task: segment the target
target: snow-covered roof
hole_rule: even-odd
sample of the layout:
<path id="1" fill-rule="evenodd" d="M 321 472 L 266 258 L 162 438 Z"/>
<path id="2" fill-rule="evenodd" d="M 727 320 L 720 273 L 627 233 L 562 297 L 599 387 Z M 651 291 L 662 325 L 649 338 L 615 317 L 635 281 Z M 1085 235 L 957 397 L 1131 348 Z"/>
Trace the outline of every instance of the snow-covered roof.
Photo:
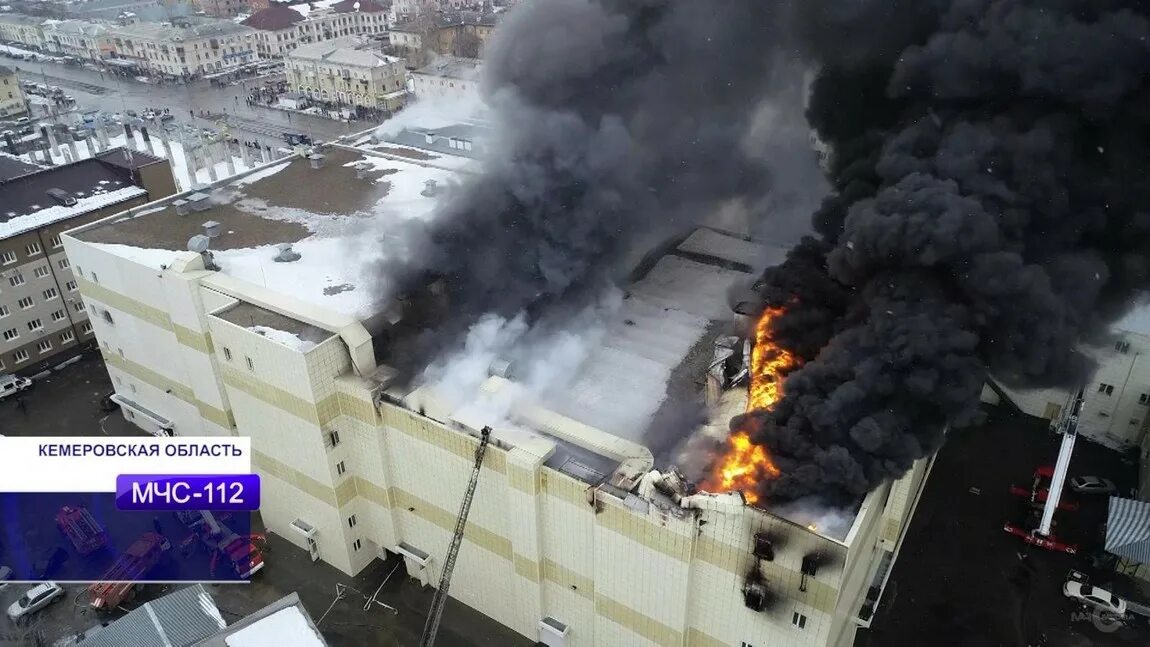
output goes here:
<path id="1" fill-rule="evenodd" d="M 379 290 L 375 268 L 389 251 L 386 242 L 389 229 L 406 220 L 430 217 L 439 197 L 448 193 L 458 176 L 456 171 L 427 162 L 341 146 L 326 147 L 323 168 L 312 168 L 309 160 L 301 157 L 269 164 L 210 189 L 212 207 L 186 216 L 177 215 L 172 198 L 79 230 L 76 237 L 149 267 L 171 264 L 174 253 L 185 250 L 189 238 L 201 232 L 201 224 L 212 219 L 221 223 L 221 236 L 212 242 L 213 258 L 224 274 L 333 312 L 364 319 L 376 314 Z M 291 244 L 300 259 L 290 262 L 275 261 L 281 244 Z"/>
<path id="2" fill-rule="evenodd" d="M 336 39 L 318 42 L 299 46 L 288 55 L 288 61 L 315 61 L 329 64 L 368 68 L 378 67 L 401 62 L 402 59 L 386 55 L 379 51 L 359 48 L 365 44 L 364 40 L 357 37 L 342 37 Z"/>
<path id="3" fill-rule="evenodd" d="M 324 647 L 325 643 L 320 638 L 316 629 L 295 605 L 278 611 L 234 633 L 225 639 L 225 644 L 229 647 L 265 647 L 272 645 L 283 647 Z"/>
<path id="4" fill-rule="evenodd" d="M 1112 325 L 1114 330 L 1150 336 L 1150 304 L 1145 303 L 1141 303 Z"/>

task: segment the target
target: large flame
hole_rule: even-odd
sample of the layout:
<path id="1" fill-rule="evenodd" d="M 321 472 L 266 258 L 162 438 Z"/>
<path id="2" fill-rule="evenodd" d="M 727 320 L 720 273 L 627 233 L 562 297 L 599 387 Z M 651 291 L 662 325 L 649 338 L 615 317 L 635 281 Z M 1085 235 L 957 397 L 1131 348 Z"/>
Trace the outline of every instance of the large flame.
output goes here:
<path id="1" fill-rule="evenodd" d="M 781 308 L 767 308 L 756 324 L 751 357 L 749 399 L 746 408 L 747 412 L 771 408 L 783 395 L 782 382 L 788 373 L 799 365 L 799 360 L 793 354 L 779 346 L 773 338 L 772 321 L 785 311 Z M 747 431 L 737 431 L 728 438 L 725 453 L 716 462 L 701 487 L 709 491 L 742 491 L 747 502 L 754 505 L 759 497 L 754 493 L 755 485 L 765 479 L 777 477 L 781 472 L 764 447 L 753 443 Z"/>

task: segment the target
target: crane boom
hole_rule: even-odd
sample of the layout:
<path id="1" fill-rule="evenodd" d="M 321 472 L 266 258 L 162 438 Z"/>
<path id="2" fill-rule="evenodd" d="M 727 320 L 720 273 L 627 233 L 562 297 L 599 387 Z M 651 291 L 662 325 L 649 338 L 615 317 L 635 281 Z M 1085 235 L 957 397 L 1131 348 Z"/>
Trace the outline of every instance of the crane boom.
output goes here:
<path id="1" fill-rule="evenodd" d="M 484 427 L 481 432 L 481 440 L 476 450 L 472 472 L 457 518 L 451 542 L 446 554 L 439 583 L 435 592 L 420 642 L 420 647 L 433 647 L 448 596 L 448 591 L 453 570 L 462 542 L 469 512 L 479 478 L 482 464 L 489 441 L 491 431 L 491 427 Z"/>

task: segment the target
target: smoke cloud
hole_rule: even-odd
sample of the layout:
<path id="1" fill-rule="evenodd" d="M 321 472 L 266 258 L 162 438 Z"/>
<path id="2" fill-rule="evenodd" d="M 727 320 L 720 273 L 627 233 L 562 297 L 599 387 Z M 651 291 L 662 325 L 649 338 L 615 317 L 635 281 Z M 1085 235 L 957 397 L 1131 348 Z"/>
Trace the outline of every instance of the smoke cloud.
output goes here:
<path id="1" fill-rule="evenodd" d="M 633 254 L 696 224 L 732 198 L 758 203 L 770 186 L 765 162 L 743 145 L 762 101 L 786 67 L 767 54 L 773 31 L 773 3 L 741 0 L 703 3 L 672 0 L 534 0 L 511 11 L 486 50 L 484 91 L 498 134 L 481 173 L 450 198 L 430 224 L 405 233 L 417 252 L 380 270 L 402 295 L 417 292 L 431 274 L 443 279 L 452 309 L 451 317 L 434 330 L 404 342 L 404 357 L 413 371 L 459 346 L 469 327 L 485 313 L 511 319 L 525 312 L 533 322 L 541 312 L 588 302 L 627 274 Z"/>
<path id="2" fill-rule="evenodd" d="M 1090 363 L 1074 349 L 1081 340 L 1096 335 L 1146 287 L 1150 262 L 1150 197 L 1147 102 L 1150 61 L 1150 7 L 1134 0 L 965 0 L 921 2 L 904 14 L 900 2 L 819 0 L 795 14 L 806 38 L 806 52 L 822 66 L 811 97 L 809 120 L 834 152 L 829 175 L 835 190 L 812 219 L 821 238 L 799 246 L 784 265 L 768 272 L 761 285 L 764 304 L 786 306 L 777 336 L 808 361 L 785 381 L 785 397 L 773 410 L 755 412 L 731 421 L 773 452 L 783 476 L 762 482 L 760 494 L 775 501 L 813 495 L 848 503 L 887 479 L 896 478 L 941 444 L 944 425 L 959 427 L 978 421 L 979 392 L 988 373 L 1008 383 L 1031 386 L 1072 385 L 1089 375 Z"/>

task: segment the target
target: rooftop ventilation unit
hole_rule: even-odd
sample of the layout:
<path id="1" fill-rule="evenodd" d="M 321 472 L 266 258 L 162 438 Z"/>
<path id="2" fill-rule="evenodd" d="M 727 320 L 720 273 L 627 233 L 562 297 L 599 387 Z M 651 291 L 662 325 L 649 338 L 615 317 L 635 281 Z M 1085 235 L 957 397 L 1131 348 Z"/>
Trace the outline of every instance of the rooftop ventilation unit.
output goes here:
<path id="1" fill-rule="evenodd" d="M 314 153 L 307 156 L 310 163 L 311 169 L 322 169 L 325 165 L 326 156 L 320 153 Z"/>
<path id="2" fill-rule="evenodd" d="M 186 199 L 190 210 L 199 212 L 207 210 L 211 207 L 210 197 L 206 194 L 201 192 L 197 192 L 188 196 Z"/>
<path id="3" fill-rule="evenodd" d="M 436 132 L 426 132 L 425 135 L 425 140 L 426 144 L 431 145 L 435 143 L 436 136 Z"/>
<path id="4" fill-rule="evenodd" d="M 217 239 L 221 234 L 221 225 L 218 221 L 210 220 L 202 223 L 202 228 L 206 236 L 211 239 Z"/>
<path id="5" fill-rule="evenodd" d="M 172 206 L 173 206 L 177 215 L 182 216 L 187 216 L 190 210 L 188 202 L 182 199 L 178 199 L 172 202 Z"/>
<path id="6" fill-rule="evenodd" d="M 421 195 L 427 197 L 435 197 L 439 192 L 437 181 L 433 179 L 425 180 L 425 188 L 421 191 Z"/>
<path id="7" fill-rule="evenodd" d="M 371 167 L 371 165 L 366 162 L 357 162 L 354 166 L 356 173 L 356 179 L 364 179 L 367 175 Z"/>
<path id="8" fill-rule="evenodd" d="M 46 191 L 46 193 L 62 206 L 73 206 L 77 204 L 77 199 L 68 192 L 58 188 L 51 188 Z"/>
<path id="9" fill-rule="evenodd" d="M 288 243 L 278 244 L 278 254 L 273 258 L 274 262 L 293 262 L 301 259 L 301 255 L 293 250 L 292 244 Z"/>

